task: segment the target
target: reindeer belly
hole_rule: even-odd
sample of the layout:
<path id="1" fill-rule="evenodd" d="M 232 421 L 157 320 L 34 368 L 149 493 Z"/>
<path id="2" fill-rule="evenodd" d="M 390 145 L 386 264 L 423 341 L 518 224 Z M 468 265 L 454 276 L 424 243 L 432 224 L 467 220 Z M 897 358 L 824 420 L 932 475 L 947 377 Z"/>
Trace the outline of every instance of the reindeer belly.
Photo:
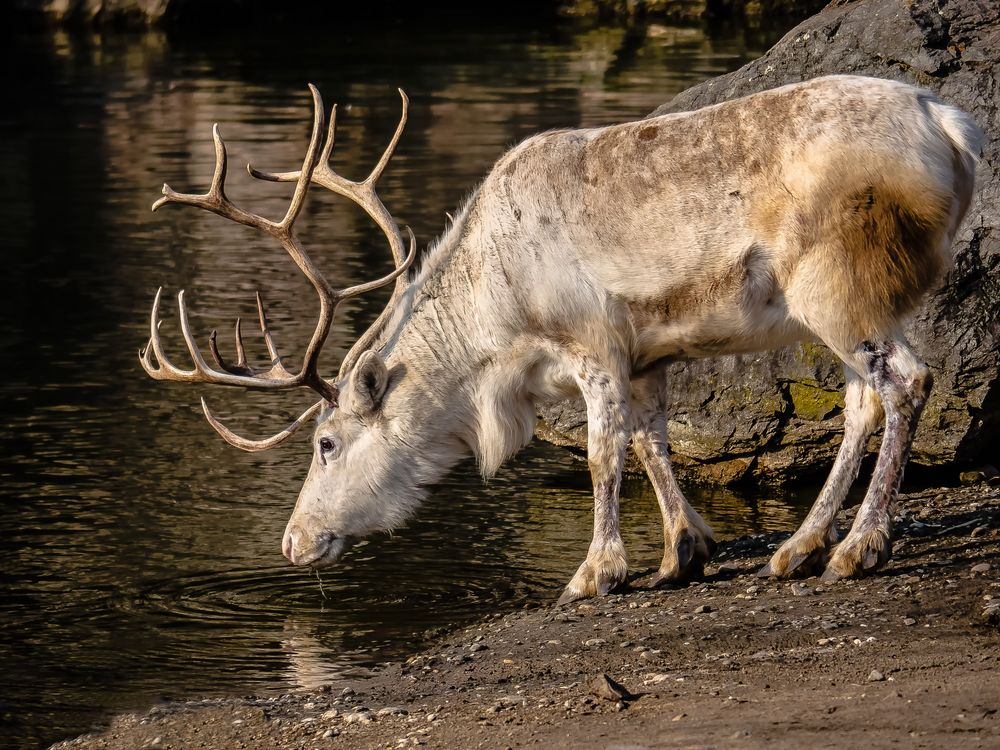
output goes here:
<path id="1" fill-rule="evenodd" d="M 633 359 L 640 368 L 658 360 L 682 359 L 759 351 L 780 347 L 808 337 L 801 325 L 789 316 L 783 293 L 764 254 L 753 245 L 724 269 L 702 279 L 666 287 L 660 295 L 629 300 L 626 304 L 635 344 Z"/>

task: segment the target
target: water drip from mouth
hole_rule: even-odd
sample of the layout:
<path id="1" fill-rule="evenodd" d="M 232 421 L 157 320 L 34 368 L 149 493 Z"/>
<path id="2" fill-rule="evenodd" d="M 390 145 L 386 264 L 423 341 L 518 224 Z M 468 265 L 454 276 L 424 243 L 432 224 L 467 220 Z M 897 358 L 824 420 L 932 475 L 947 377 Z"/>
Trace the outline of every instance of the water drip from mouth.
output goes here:
<path id="1" fill-rule="evenodd" d="M 324 600 L 329 600 L 324 590 L 323 585 L 320 574 L 318 569 L 314 569 L 315 576 L 318 582 L 319 588 L 321 595 Z"/>

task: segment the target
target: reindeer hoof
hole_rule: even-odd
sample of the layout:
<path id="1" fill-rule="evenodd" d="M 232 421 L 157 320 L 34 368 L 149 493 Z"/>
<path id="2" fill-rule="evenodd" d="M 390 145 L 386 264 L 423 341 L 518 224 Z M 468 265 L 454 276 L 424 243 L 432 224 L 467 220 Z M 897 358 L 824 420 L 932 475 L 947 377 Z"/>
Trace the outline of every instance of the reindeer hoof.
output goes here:
<path id="1" fill-rule="evenodd" d="M 834 548 L 828 564 L 822 576 L 823 581 L 832 582 L 845 578 L 856 578 L 871 574 L 884 566 L 892 555 L 892 544 L 889 534 L 884 527 L 880 526 L 857 536 L 852 532 L 845 540 Z"/>
<path id="2" fill-rule="evenodd" d="M 757 576 L 764 578 L 772 577 L 781 578 L 806 577 L 819 573 L 827 562 L 828 550 L 827 536 L 823 533 L 811 532 L 803 534 L 797 532 L 776 551 L 767 564 L 758 571 Z"/>
<path id="3" fill-rule="evenodd" d="M 683 583 L 702 576 L 704 572 L 704 565 L 710 560 L 716 549 L 717 545 L 710 531 L 706 532 L 696 528 L 690 527 L 680 532 L 675 546 L 666 550 L 658 572 L 653 575 L 647 585 L 652 589 L 666 583 Z"/>
<path id="4" fill-rule="evenodd" d="M 558 606 L 582 599 L 605 595 L 618 588 L 626 581 L 628 569 L 624 546 L 620 541 L 596 552 L 592 551 L 564 590 L 557 602 Z"/>

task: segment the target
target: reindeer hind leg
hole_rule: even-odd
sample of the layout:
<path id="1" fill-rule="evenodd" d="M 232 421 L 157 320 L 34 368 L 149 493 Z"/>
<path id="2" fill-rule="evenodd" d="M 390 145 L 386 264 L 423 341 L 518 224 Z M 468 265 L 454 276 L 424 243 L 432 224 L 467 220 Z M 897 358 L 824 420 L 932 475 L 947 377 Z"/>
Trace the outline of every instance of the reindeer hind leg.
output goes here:
<path id="1" fill-rule="evenodd" d="M 762 577 L 775 576 L 781 578 L 810 575 L 821 572 L 827 561 L 829 548 L 838 541 L 835 518 L 851 486 L 857 477 L 868 440 L 882 418 L 882 409 L 876 392 L 850 367 L 845 366 L 846 388 L 844 437 L 829 475 L 817 499 L 797 531 L 774 553 L 769 562 L 757 573 Z"/>
<path id="2" fill-rule="evenodd" d="M 929 395 L 934 380 L 928 368 L 915 354 L 902 336 L 898 335 L 884 340 L 863 342 L 850 356 L 850 365 L 863 375 L 868 383 L 880 395 L 885 413 L 885 429 L 876 464 L 867 492 L 849 534 L 834 550 L 823 576 L 828 581 L 868 574 L 883 566 L 892 554 L 892 512 L 920 415 Z"/>

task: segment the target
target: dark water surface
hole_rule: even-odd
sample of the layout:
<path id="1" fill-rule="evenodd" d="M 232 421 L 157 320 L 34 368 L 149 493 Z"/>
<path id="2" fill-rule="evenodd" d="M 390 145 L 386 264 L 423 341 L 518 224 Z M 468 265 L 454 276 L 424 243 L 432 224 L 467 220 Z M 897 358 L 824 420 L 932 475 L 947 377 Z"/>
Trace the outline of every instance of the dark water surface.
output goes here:
<path id="1" fill-rule="evenodd" d="M 271 453 L 248 455 L 226 446 L 211 430 L 195 405 L 201 392 L 244 432 L 267 435 L 310 400 L 152 382 L 139 370 L 135 352 L 145 339 L 152 294 L 161 283 L 169 295 L 184 287 L 201 334 L 252 313 L 253 290 L 264 289 L 284 352 L 301 352 L 316 315 L 314 294 L 277 247 L 248 230 L 192 209 L 148 210 L 164 178 L 179 190 L 202 191 L 212 172 L 211 124 L 219 120 L 231 149 L 230 195 L 275 218 L 284 211 L 287 189 L 253 182 L 235 166 L 250 160 L 265 169 L 292 169 L 301 159 L 309 126 L 307 80 L 342 107 L 337 169 L 359 178 L 376 159 L 398 119 L 397 85 L 412 97 L 410 124 L 380 191 L 388 207 L 426 243 L 443 228 L 444 219 L 507 146 L 543 128 L 612 122 L 641 116 L 694 82 L 737 66 L 760 50 L 736 34 L 709 39 L 699 30 L 651 26 L 634 35 L 607 29 L 396 31 L 331 30 L 312 43 L 228 36 L 181 42 L 163 36 L 9 35 L 4 39 L 5 105 L 0 112 L 0 224 L 3 228 L 4 291 L 0 296 L 3 426 L 0 455 L 0 746 L 34 747 L 86 730 L 117 710 L 141 709 L 163 698 L 310 688 L 412 651 L 429 632 L 557 595 L 585 554 L 591 530 L 589 479 L 583 466 L 555 448 L 534 445 L 485 487 L 471 464 L 461 465 L 408 528 L 360 545 L 322 582 L 283 563 L 279 540 L 308 463 L 308 439 L 294 440 Z M 335 284 L 356 283 L 390 267 L 382 238 L 357 210 L 317 194 L 298 222 Z M 692 497 L 722 536 L 790 526 L 800 513 L 795 502 L 692 489 Z M 658 515 L 649 485 L 634 479 L 624 487 L 624 525 L 634 567 L 653 566 L 660 559 Z M 344 306 L 324 355 L 328 373 L 361 327 L 375 316 L 381 298 Z M 177 362 L 184 362 L 173 304 L 166 305 L 163 331 Z"/>

